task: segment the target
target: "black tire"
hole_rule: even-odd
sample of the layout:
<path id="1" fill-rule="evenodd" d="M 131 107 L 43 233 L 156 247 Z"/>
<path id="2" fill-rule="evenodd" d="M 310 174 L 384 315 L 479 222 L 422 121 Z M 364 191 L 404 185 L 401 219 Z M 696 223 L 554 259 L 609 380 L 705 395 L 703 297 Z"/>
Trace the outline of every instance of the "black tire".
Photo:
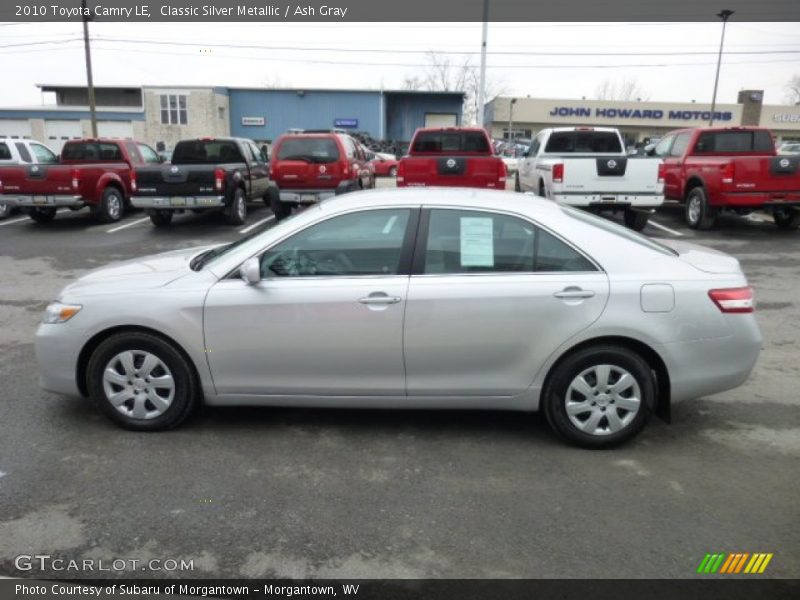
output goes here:
<path id="1" fill-rule="evenodd" d="M 57 212 L 56 208 L 34 208 L 30 211 L 29 215 L 31 219 L 38 223 L 47 223 L 51 221 L 55 218 Z"/>
<path id="2" fill-rule="evenodd" d="M 650 216 L 648 213 L 634 210 L 632 209 L 626 209 L 624 213 L 624 222 L 627 227 L 635 231 L 642 231 L 647 224 Z"/>
<path id="3" fill-rule="evenodd" d="M 685 220 L 690 229 L 705 230 L 712 228 L 716 220 L 717 212 L 709 203 L 706 191 L 703 187 L 699 186 L 691 189 L 687 195 L 685 205 Z"/>
<path id="4" fill-rule="evenodd" d="M 648 364 L 636 353 L 622 346 L 600 345 L 578 350 L 559 362 L 549 376 L 541 400 L 546 419 L 555 432 L 572 443 L 587 448 L 606 448 L 620 444 L 636 436 L 643 428 L 647 422 L 656 397 L 655 378 Z M 624 399 L 603 393 L 583 396 L 574 390 L 570 392 L 570 385 L 582 374 L 589 372 L 583 380 L 590 382 L 590 388 L 598 386 L 598 378 L 591 379 L 591 369 L 603 365 L 608 365 L 612 367 L 606 388 L 611 388 L 616 381 L 612 378 L 623 371 L 630 375 L 639 389 L 639 402 L 637 411 L 625 411 L 618 403 Z M 567 401 L 574 402 L 575 410 L 580 410 L 580 405 L 587 404 L 587 411 L 572 414 L 575 419 L 591 428 L 591 419 L 597 419 L 594 433 L 588 433 L 579 428 L 567 413 Z M 622 428 L 609 432 L 612 412 L 619 418 Z"/>
<path id="5" fill-rule="evenodd" d="M 539 184 L 538 195 L 543 198 L 547 198 L 544 183 L 542 180 Z"/>
<path id="6" fill-rule="evenodd" d="M 104 223 L 110 223 L 119 221 L 123 217 L 125 210 L 125 200 L 121 191 L 113 186 L 109 186 L 104 191 L 100 203 L 95 207 L 94 212 L 97 219 Z"/>
<path id="7" fill-rule="evenodd" d="M 198 403 L 198 387 L 193 369 L 186 357 L 172 344 L 157 336 L 142 332 L 124 332 L 112 336 L 102 342 L 92 354 L 87 367 L 87 386 L 90 397 L 106 416 L 124 428 L 139 431 L 154 431 L 174 428 L 187 419 Z M 137 385 L 150 387 L 150 378 L 138 371 L 142 366 L 144 352 L 154 356 L 168 369 L 168 373 L 159 366 L 152 371 L 157 376 L 170 375 L 174 383 L 174 390 L 171 400 L 162 412 L 147 418 L 138 418 L 131 415 L 139 399 L 144 409 L 152 414 L 157 407 L 148 399 L 128 398 L 117 408 L 112 404 L 106 391 L 107 384 L 112 393 L 136 389 Z M 137 369 L 136 377 L 131 377 L 132 385 L 108 384 L 103 380 L 107 369 L 116 364 L 117 374 L 124 379 L 127 372 L 115 358 L 126 352 L 132 353 L 132 366 Z M 144 394 L 144 390 L 130 393 Z"/>
<path id="8" fill-rule="evenodd" d="M 226 222 L 230 225 L 237 226 L 245 223 L 247 214 L 247 203 L 244 191 L 242 188 L 237 188 L 234 193 L 234 196 L 229 206 L 226 208 L 225 213 Z"/>
<path id="9" fill-rule="evenodd" d="M 784 230 L 790 230 L 797 229 L 800 225 L 800 209 L 789 207 L 777 207 L 773 209 L 773 218 L 777 227 Z"/>
<path id="10" fill-rule="evenodd" d="M 171 224 L 173 218 L 174 212 L 169 210 L 156 210 L 150 214 L 150 218 L 152 223 L 155 227 L 165 227 Z"/>
<path id="11" fill-rule="evenodd" d="M 272 211 L 275 216 L 276 222 L 280 221 L 290 216 L 292 207 L 287 203 L 282 202 L 279 196 L 279 192 L 277 188 L 269 188 L 268 193 L 269 205 Z"/>
<path id="12" fill-rule="evenodd" d="M 388 175 L 391 177 L 396 177 L 397 173 L 397 168 L 395 167 L 391 167 L 388 172 Z"/>
<path id="13" fill-rule="evenodd" d="M 0 220 L 7 218 L 12 212 L 12 208 L 7 204 L 0 204 Z"/>
<path id="14" fill-rule="evenodd" d="M 522 192 L 521 188 L 519 176 L 519 175 L 518 171 L 515 176 L 515 184 L 514 188 L 515 192 Z"/>

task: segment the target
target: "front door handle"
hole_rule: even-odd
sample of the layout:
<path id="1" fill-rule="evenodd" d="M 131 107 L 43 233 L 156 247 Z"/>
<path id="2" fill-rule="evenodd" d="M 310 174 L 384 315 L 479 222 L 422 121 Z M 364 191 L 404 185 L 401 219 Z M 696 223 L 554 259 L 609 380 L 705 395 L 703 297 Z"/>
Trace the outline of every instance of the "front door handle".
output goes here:
<path id="1" fill-rule="evenodd" d="M 561 291 L 554 293 L 554 297 L 562 299 L 581 299 L 590 298 L 595 296 L 595 292 L 590 290 L 584 290 L 578 287 L 568 287 Z"/>
<path id="2" fill-rule="evenodd" d="M 399 303 L 402 298 L 395 296 L 391 296 L 381 293 L 377 293 L 366 297 L 359 298 L 357 302 L 368 305 L 389 305 Z"/>

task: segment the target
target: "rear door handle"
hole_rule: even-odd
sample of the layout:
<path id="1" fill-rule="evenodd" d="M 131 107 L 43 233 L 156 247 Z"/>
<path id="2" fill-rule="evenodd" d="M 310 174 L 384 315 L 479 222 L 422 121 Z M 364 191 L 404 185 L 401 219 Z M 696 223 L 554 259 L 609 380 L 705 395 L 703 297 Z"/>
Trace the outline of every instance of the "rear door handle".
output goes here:
<path id="1" fill-rule="evenodd" d="M 554 297 L 562 299 L 581 299 L 590 298 L 595 296 L 595 292 L 590 290 L 584 290 L 580 288 L 573 287 L 569 287 L 559 292 L 554 293 Z"/>
<path id="2" fill-rule="evenodd" d="M 375 294 L 365 297 L 359 298 L 358 302 L 363 304 L 370 305 L 389 305 L 399 303 L 401 300 L 401 298 L 396 296 L 389 296 L 384 294 L 380 295 Z"/>

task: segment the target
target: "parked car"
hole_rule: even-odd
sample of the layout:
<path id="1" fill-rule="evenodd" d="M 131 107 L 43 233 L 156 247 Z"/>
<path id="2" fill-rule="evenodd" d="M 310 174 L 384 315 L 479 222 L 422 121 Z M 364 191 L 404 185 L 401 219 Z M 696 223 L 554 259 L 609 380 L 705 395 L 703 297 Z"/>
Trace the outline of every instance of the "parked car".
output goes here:
<path id="1" fill-rule="evenodd" d="M 272 182 L 268 191 L 269 203 L 278 221 L 289 216 L 293 208 L 317 203 L 332 196 L 375 187 L 375 172 L 361 144 L 347 134 L 336 131 L 331 132 L 297 133 L 284 134 L 275 142 L 270 169 Z"/>
<path id="2" fill-rule="evenodd" d="M 484 129 L 474 128 L 425 128 L 417 129 L 413 137 L 407 154 L 400 159 L 397 174 L 397 187 L 423 186 L 468 187 L 497 189 L 504 190 L 507 177 L 507 169 L 501 158 L 495 154 L 491 140 Z"/>
<path id="3" fill-rule="evenodd" d="M 385 153 L 375 153 L 373 158 L 371 160 L 376 176 L 382 176 L 395 177 L 397 173 L 398 160 L 393 155 Z"/>
<path id="4" fill-rule="evenodd" d="M 27 139 L 9 138 L 0 138 L 0 166 L 35 164 L 55 164 L 58 160 L 57 155 L 47 146 L 39 142 Z M 6 204 L 0 203 L 0 219 L 4 219 L 18 209 Z"/>
<path id="5" fill-rule="evenodd" d="M 762 341 L 753 313 L 753 293 L 735 257 L 685 242 L 657 242 L 597 216 L 530 196 L 483 190 L 407 189 L 345 195 L 234 243 L 176 251 L 115 264 L 91 272 L 64 289 L 47 309 L 36 336 L 36 352 L 43 388 L 60 394 L 89 396 L 107 416 L 128 429 L 157 430 L 179 426 L 198 405 L 271 405 L 375 408 L 541 410 L 556 431 L 576 444 L 602 448 L 636 436 L 653 412 L 668 417 L 670 403 L 715 393 L 743 384 L 754 366 Z"/>
<path id="6" fill-rule="evenodd" d="M 205 137 L 196 139 L 182 140 L 176 144 L 169 164 L 136 169 L 134 176 L 135 191 L 132 200 L 133 206 L 146 209 L 154 226 L 161 227 L 170 224 L 175 213 L 182 213 L 188 210 L 199 212 L 214 210 L 223 212 L 228 224 L 239 225 L 246 221 L 247 201 L 262 200 L 268 205 L 267 190 L 269 185 L 268 170 L 268 159 L 253 141 L 247 139 L 222 137 L 218 138 Z"/>
<path id="7" fill-rule="evenodd" d="M 780 155 L 800 155 L 800 143 L 783 143 L 777 152 Z"/>
<path id="8" fill-rule="evenodd" d="M 658 143 L 653 152 L 664 160 L 665 198 L 684 203 L 685 219 L 689 227 L 696 229 L 708 229 L 713 226 L 719 212 L 725 210 L 745 215 L 757 209 L 771 210 L 776 225 L 783 229 L 794 229 L 800 226 L 800 156 L 777 156 L 769 130 L 751 127 L 685 129 L 670 132 Z"/>
<path id="9" fill-rule="evenodd" d="M 63 147 L 58 164 L 40 165 L 36 164 L 0 167 L 0 204 L 25 208 L 33 220 L 40 223 L 48 222 L 55 218 L 58 207 L 67 207 L 75 211 L 88 206 L 101 222 L 114 222 L 122 218 L 131 193 L 131 173 L 133 168 L 158 163 L 160 159 L 155 151 L 147 145 L 134 141 L 102 138 L 68 141 Z"/>
<path id="10" fill-rule="evenodd" d="M 520 160 L 515 182 L 516 191 L 532 192 L 560 203 L 596 211 L 622 212 L 626 226 L 637 231 L 645 227 L 651 213 L 664 202 L 661 159 L 628 157 L 620 131 L 612 128 L 570 127 L 543 129 L 535 137 L 529 149 Z"/>

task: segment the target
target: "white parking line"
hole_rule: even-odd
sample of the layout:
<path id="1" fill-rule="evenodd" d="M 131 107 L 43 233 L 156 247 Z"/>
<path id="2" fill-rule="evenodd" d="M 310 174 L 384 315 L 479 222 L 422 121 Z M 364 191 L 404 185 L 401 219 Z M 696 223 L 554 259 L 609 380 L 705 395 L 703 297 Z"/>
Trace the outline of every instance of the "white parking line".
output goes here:
<path id="1" fill-rule="evenodd" d="M 678 231 L 669 228 L 654 221 L 651 218 L 648 222 L 648 224 L 679 237 L 683 237 L 685 235 Z"/>
<path id="2" fill-rule="evenodd" d="M 0 226 L 3 226 L 21 222 L 26 221 L 30 221 L 29 217 L 24 217 L 20 218 L 9 220 L 0 221 Z"/>
<path id="3" fill-rule="evenodd" d="M 106 233 L 111 233 L 131 227 L 146 221 L 150 220 L 150 217 L 145 217 L 125 224 L 108 230 L 107 229 Z"/>
<path id="4" fill-rule="evenodd" d="M 238 232 L 243 234 L 247 233 L 258 226 L 271 221 L 275 219 L 274 215 L 271 216 L 256 222 Z"/>

